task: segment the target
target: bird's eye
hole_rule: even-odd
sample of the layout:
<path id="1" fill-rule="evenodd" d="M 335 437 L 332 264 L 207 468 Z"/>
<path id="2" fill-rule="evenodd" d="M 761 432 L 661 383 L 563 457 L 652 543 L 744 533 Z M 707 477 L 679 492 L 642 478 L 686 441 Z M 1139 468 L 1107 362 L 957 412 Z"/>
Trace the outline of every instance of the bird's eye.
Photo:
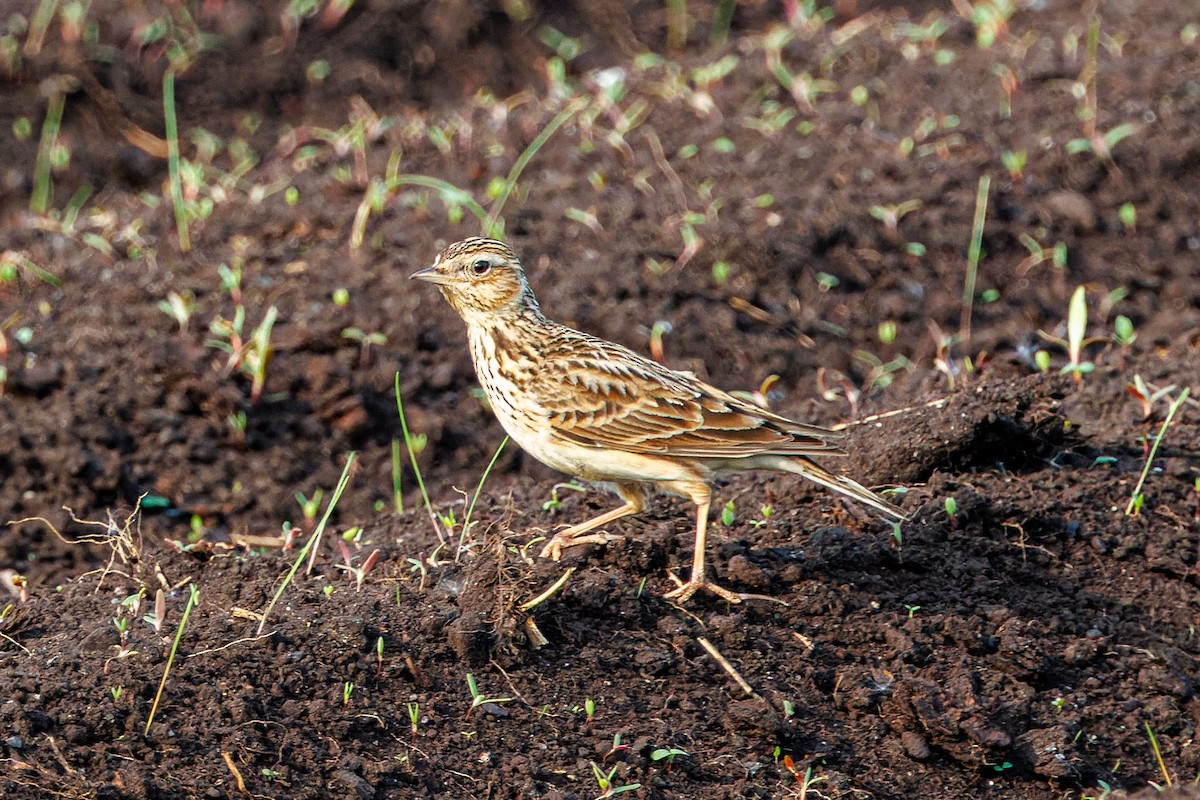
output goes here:
<path id="1" fill-rule="evenodd" d="M 471 267 L 473 274 L 477 276 L 482 276 L 488 273 L 492 267 L 492 262 L 482 259 L 474 262 Z"/>

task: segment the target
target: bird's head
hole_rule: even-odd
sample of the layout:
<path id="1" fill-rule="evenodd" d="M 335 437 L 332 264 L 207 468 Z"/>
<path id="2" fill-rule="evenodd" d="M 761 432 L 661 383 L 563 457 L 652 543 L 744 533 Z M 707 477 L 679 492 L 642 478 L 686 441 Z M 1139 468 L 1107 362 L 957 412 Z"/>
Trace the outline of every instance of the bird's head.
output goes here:
<path id="1" fill-rule="evenodd" d="M 463 240 L 451 245 L 438 255 L 432 266 L 415 273 L 410 277 L 435 283 L 452 307 L 468 322 L 485 322 L 490 318 L 503 317 L 529 310 L 537 311 L 537 305 L 518 257 L 506 244 L 495 240 L 475 237 Z"/>

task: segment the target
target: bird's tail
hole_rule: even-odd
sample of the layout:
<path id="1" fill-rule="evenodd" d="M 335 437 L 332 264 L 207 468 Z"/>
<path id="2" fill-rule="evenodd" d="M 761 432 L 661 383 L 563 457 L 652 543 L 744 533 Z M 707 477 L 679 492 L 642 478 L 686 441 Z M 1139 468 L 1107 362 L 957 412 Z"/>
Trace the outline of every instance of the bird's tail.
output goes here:
<path id="1" fill-rule="evenodd" d="M 897 520 L 905 520 L 905 516 L 900 510 L 851 478 L 832 473 L 806 458 L 800 457 L 768 456 L 759 456 L 755 458 L 756 466 L 799 475 L 840 494 L 872 507 Z"/>

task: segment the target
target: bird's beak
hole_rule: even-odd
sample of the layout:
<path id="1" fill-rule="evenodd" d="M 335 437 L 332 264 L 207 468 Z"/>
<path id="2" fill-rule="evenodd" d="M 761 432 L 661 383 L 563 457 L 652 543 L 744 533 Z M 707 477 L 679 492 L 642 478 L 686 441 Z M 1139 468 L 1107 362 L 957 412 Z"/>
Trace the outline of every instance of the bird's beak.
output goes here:
<path id="1" fill-rule="evenodd" d="M 411 275 L 409 279 L 417 279 L 429 282 L 438 285 L 444 285 L 451 282 L 451 277 L 440 271 L 435 267 L 430 267 L 419 271 Z"/>

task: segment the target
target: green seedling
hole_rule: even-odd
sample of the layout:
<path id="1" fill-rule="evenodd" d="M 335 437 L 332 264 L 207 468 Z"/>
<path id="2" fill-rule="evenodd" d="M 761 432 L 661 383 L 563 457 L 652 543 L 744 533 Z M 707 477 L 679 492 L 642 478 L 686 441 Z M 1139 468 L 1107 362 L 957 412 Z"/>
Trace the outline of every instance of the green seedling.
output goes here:
<path id="1" fill-rule="evenodd" d="M 1012 114 L 1013 100 L 1019 87 L 1019 83 L 1016 73 L 1006 64 L 995 64 L 991 71 L 999 78 L 1001 89 L 1001 95 L 999 109 L 1001 117 L 1010 118 Z"/>
<path id="2" fill-rule="evenodd" d="M 323 490 L 317 489 L 311 498 L 306 497 L 302 492 L 296 491 L 295 498 L 301 509 L 304 522 L 304 527 L 306 531 L 311 531 L 315 524 L 324 495 Z"/>
<path id="3" fill-rule="evenodd" d="M 411 573 L 419 573 L 420 576 L 418 589 L 423 591 L 428 575 L 428 571 L 424 560 L 411 557 L 406 559 L 409 564 Z"/>
<path id="4" fill-rule="evenodd" d="M 251 334 L 251 347 L 243 356 L 243 362 L 246 372 L 250 375 L 252 382 L 251 394 L 250 398 L 252 403 L 257 403 L 261 396 L 265 385 L 267 368 L 273 353 L 270 342 L 271 333 L 278 315 L 277 306 L 271 305 L 265 315 L 263 319 Z"/>
<path id="5" fill-rule="evenodd" d="M 385 649 L 385 641 L 382 635 L 377 638 L 375 649 L 377 660 L 376 680 L 380 677 L 382 673 L 384 653 Z"/>
<path id="6" fill-rule="evenodd" d="M 348 681 L 343 683 L 342 696 L 342 705 L 347 706 L 351 700 L 355 687 L 355 683 Z"/>
<path id="7" fill-rule="evenodd" d="M 898 330 L 897 322 L 891 320 L 879 322 L 877 329 L 877 337 L 881 344 L 890 345 L 895 341 Z"/>
<path id="8" fill-rule="evenodd" d="M 553 51 L 565 62 L 571 62 L 588 49 L 584 39 L 571 37 L 548 25 L 543 25 L 538 31 L 538 40 Z"/>
<path id="9" fill-rule="evenodd" d="M 1155 456 L 1168 428 L 1179 409 L 1186 402 L 1190 391 L 1189 387 L 1184 387 L 1170 405 L 1165 419 L 1146 456 L 1144 467 L 1136 484 L 1125 512 L 1127 516 L 1139 514 L 1144 502 L 1143 488 Z"/>
<path id="10" fill-rule="evenodd" d="M 354 566 L 355 557 L 343 540 L 338 539 L 337 544 L 343 557 L 343 564 L 337 564 L 336 568 L 341 569 L 354 576 L 356 584 L 356 591 L 360 591 L 367 575 L 378 562 L 382 555 L 382 551 L 378 549 L 373 550 L 368 556 L 361 566 Z"/>
<path id="11" fill-rule="evenodd" d="M 110 694 L 114 703 L 118 702 L 124 691 L 124 686 L 120 684 L 110 687 Z"/>
<path id="12" fill-rule="evenodd" d="M 616 765 L 606 773 L 592 761 L 591 764 L 595 779 L 602 793 L 595 800 L 601 800 L 642 788 L 640 783 L 617 786 L 613 779 L 620 765 Z"/>
<path id="13" fill-rule="evenodd" d="M 191 292 L 186 292 L 182 295 L 174 291 L 170 291 L 166 299 L 158 302 L 157 306 L 161 311 L 174 319 L 178 326 L 180 333 L 187 333 L 191 316 L 196 307 Z"/>
<path id="14" fill-rule="evenodd" d="M 584 705 L 584 710 L 586 718 L 586 722 L 589 727 L 591 726 L 596 709 L 595 701 L 590 698 L 586 698 Z"/>
<path id="15" fill-rule="evenodd" d="M 825 776 L 814 777 L 812 767 L 807 767 L 803 775 L 798 772 L 790 755 L 784 755 L 782 759 L 783 765 L 796 780 L 800 784 L 798 797 L 802 800 L 808 796 L 808 793 L 813 786 L 827 780 Z"/>
<path id="16" fill-rule="evenodd" d="M 1136 232 L 1137 220 L 1137 213 L 1136 206 L 1131 202 L 1126 202 L 1119 207 L 1118 214 L 1119 218 L 1126 232 L 1130 234 Z"/>
<path id="17" fill-rule="evenodd" d="M 221 262 L 217 267 L 218 279 L 221 291 L 226 292 L 236 307 L 242 305 L 241 285 L 242 281 L 242 264 L 236 260 L 233 267 Z"/>
<path id="18" fill-rule="evenodd" d="M 730 526 L 734 523 L 736 518 L 735 511 L 735 500 L 731 500 L 726 503 L 721 512 L 720 519 L 723 525 Z"/>
<path id="19" fill-rule="evenodd" d="M 359 366 L 364 368 L 369 362 L 370 347 L 375 346 L 382 346 L 388 343 L 387 336 L 381 332 L 367 333 L 356 327 L 349 327 L 342 330 L 341 335 L 346 339 L 358 343 L 360 348 Z"/>
<path id="20" fill-rule="evenodd" d="M 1060 369 L 1061 374 L 1072 374 L 1077 382 L 1082 380 L 1083 376 L 1094 371 L 1095 366 L 1092 362 L 1083 360 L 1083 351 L 1086 346 L 1105 340 L 1085 338 L 1088 316 L 1086 300 L 1086 289 L 1080 285 L 1074 292 L 1070 301 L 1067 322 L 1067 336 L 1065 340 L 1039 330 L 1039 335 L 1045 340 L 1063 347 L 1068 353 L 1069 363 Z"/>
<path id="21" fill-rule="evenodd" d="M 0 289 L 5 284 L 16 283 L 23 272 L 31 275 L 35 278 L 52 286 L 58 287 L 62 285 L 62 281 L 55 275 L 41 268 L 24 253 L 12 250 L 5 250 L 0 253 Z"/>
<path id="22" fill-rule="evenodd" d="M 664 336 L 672 331 L 672 326 L 669 321 L 659 320 L 654 323 L 650 330 L 649 343 L 649 351 L 652 358 L 659 363 L 664 363 L 665 355 L 663 342 Z"/>
<path id="23" fill-rule="evenodd" d="M 1018 240 L 1029 250 L 1029 255 L 1018 264 L 1015 271 L 1018 276 L 1023 276 L 1036 265 L 1046 262 L 1050 262 L 1054 269 L 1060 273 L 1065 269 L 1067 262 L 1067 248 L 1065 242 L 1059 242 L 1051 248 L 1045 248 L 1027 233 L 1021 233 Z"/>
<path id="24" fill-rule="evenodd" d="M 542 506 L 542 511 L 559 511 L 563 506 L 558 493 L 560 489 L 564 489 L 582 493 L 586 493 L 588 489 L 573 481 L 564 483 L 557 483 L 552 487 L 550 499 L 544 502 Z"/>
<path id="25" fill-rule="evenodd" d="M 418 733 L 420 718 L 419 704 L 416 702 L 409 702 L 405 705 L 410 722 L 410 733 L 414 739 Z"/>
<path id="26" fill-rule="evenodd" d="M 1006 151 L 1001 154 L 1001 162 L 1008 174 L 1014 185 L 1019 185 L 1023 183 L 1028 159 L 1026 151 L 1024 149 L 1015 151 Z"/>
<path id="27" fill-rule="evenodd" d="M 606 763 L 609 757 L 630 750 L 629 746 L 622 743 L 622 734 L 616 733 L 613 738 L 612 745 L 602 758 L 602 763 Z"/>
<path id="28" fill-rule="evenodd" d="M 955 498 L 951 496 L 946 498 L 944 502 L 944 509 L 947 515 L 951 520 L 955 519 L 957 512 L 957 503 Z"/>
<path id="29" fill-rule="evenodd" d="M 1122 348 L 1127 348 L 1133 344 L 1137 339 L 1137 335 L 1132 322 L 1129 317 L 1122 315 L 1118 315 L 1114 321 L 1114 331 L 1112 337 L 1113 342 Z"/>
<path id="30" fill-rule="evenodd" d="M 488 697 L 479 690 L 473 674 L 467 672 L 466 677 L 467 685 L 472 698 L 472 702 L 463 719 L 466 719 L 470 717 L 475 708 L 487 704 L 492 704 L 496 705 L 504 703 L 511 702 L 513 698 L 509 697 Z"/>
<path id="31" fill-rule="evenodd" d="M 890 361 L 885 363 L 875 355 L 864 350 L 857 350 L 854 355 L 857 360 L 863 363 L 868 367 L 868 371 L 862 383 L 860 394 L 868 393 L 877 388 L 881 389 L 887 387 L 893 382 L 895 373 L 913 368 L 913 363 L 903 355 L 898 355 Z"/>
<path id="32" fill-rule="evenodd" d="M 251 402 L 256 404 L 261 397 L 265 383 L 267 367 L 273 352 L 270 343 L 271 332 L 278 316 L 277 306 L 271 306 L 260 323 L 252 332 L 249 338 L 244 338 L 245 308 L 238 304 L 232 321 L 219 316 L 211 323 L 210 330 L 214 338 L 207 339 L 205 345 L 227 353 L 229 357 L 224 368 L 226 373 L 239 370 L 251 378 Z"/>
<path id="33" fill-rule="evenodd" d="M 671 768 L 676 757 L 690 755 L 686 751 L 676 748 L 658 748 L 653 750 L 650 757 L 654 762 L 666 761 L 668 771 Z"/>
<path id="34" fill-rule="evenodd" d="M 910 213 L 921 208 L 923 204 L 920 199 L 912 199 L 898 204 L 885 206 L 881 205 L 874 205 L 870 207 L 869 212 L 872 217 L 882 223 L 889 233 L 896 233 L 900 221 Z"/>
<path id="35" fill-rule="evenodd" d="M 921 605 L 914 605 L 904 604 L 904 608 L 906 609 L 908 619 L 914 618 L 917 611 L 921 609 Z"/>
<path id="36" fill-rule="evenodd" d="M 1087 793 L 1081 794 L 1080 800 L 1110 800 L 1113 793 L 1113 789 L 1110 784 L 1097 779 L 1095 793 Z"/>
<path id="37" fill-rule="evenodd" d="M 1065 146 L 1066 151 L 1071 154 L 1092 153 L 1101 161 L 1107 165 L 1113 165 L 1112 149 L 1119 143 L 1137 132 L 1136 126 L 1131 123 L 1124 123 L 1116 126 L 1103 134 L 1073 139 L 1067 142 Z"/>
<path id="38" fill-rule="evenodd" d="M 759 511 L 761 519 L 750 521 L 751 525 L 756 528 L 760 528 L 766 525 L 773 513 L 773 507 L 770 505 L 764 504 Z"/>
<path id="39" fill-rule="evenodd" d="M 975 28 L 977 46 L 983 49 L 988 49 L 1007 35 L 1009 20 L 1017 9 L 1017 3 L 1012 0 L 979 0 L 979 2 L 963 5 L 970 10 L 968 20 Z"/>
<path id="40" fill-rule="evenodd" d="M 119 650 L 124 651 L 128 643 L 129 625 L 129 620 L 125 617 L 116 617 L 111 620 L 118 634 L 119 640 Z"/>

